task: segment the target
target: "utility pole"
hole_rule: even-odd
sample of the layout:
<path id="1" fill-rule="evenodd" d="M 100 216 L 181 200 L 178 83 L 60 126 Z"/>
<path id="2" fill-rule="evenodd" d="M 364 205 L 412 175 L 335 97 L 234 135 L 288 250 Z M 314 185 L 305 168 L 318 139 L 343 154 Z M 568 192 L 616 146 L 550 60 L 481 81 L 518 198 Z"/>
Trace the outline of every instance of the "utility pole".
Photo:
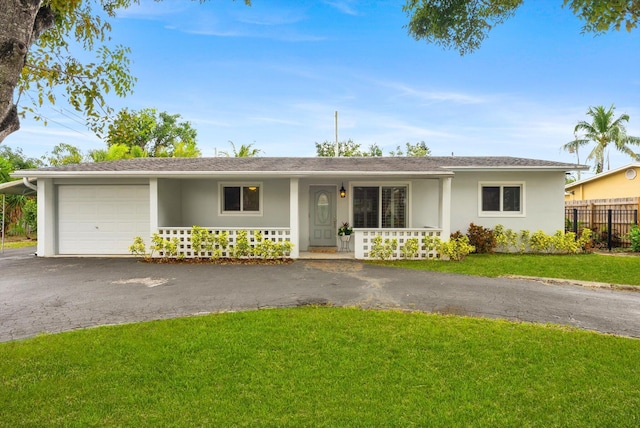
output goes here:
<path id="1" fill-rule="evenodd" d="M 339 156 L 339 152 L 338 133 L 338 111 L 335 111 L 335 157 L 337 157 Z"/>

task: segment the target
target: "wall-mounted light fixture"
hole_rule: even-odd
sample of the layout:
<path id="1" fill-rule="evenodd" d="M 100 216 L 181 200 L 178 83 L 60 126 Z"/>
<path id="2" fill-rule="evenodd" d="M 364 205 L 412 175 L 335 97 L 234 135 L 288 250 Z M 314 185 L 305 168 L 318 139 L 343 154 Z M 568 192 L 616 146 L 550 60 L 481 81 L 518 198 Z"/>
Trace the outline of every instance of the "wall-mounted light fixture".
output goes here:
<path id="1" fill-rule="evenodd" d="M 346 196 L 346 191 L 344 187 L 343 182 L 340 189 L 339 188 L 339 193 L 341 198 L 345 198 Z"/>

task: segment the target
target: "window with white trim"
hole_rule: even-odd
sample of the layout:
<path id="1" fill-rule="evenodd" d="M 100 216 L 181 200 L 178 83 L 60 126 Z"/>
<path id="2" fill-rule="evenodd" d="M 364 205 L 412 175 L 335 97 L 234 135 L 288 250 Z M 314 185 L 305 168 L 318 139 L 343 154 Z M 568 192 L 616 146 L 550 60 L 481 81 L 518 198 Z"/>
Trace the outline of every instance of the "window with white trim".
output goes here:
<path id="1" fill-rule="evenodd" d="M 256 183 L 254 184 L 236 184 L 226 183 L 220 185 L 221 205 L 221 212 L 224 214 L 261 214 L 262 199 L 261 194 L 261 185 Z"/>
<path id="2" fill-rule="evenodd" d="M 480 215 L 486 215 L 515 216 L 524 214 L 524 183 L 480 183 Z"/>
<path id="3" fill-rule="evenodd" d="M 396 186 L 353 186 L 352 206 L 353 210 L 353 227 L 358 228 L 403 228 L 407 227 L 408 221 L 407 215 L 408 211 L 407 203 L 408 189 L 407 185 L 400 185 Z"/>

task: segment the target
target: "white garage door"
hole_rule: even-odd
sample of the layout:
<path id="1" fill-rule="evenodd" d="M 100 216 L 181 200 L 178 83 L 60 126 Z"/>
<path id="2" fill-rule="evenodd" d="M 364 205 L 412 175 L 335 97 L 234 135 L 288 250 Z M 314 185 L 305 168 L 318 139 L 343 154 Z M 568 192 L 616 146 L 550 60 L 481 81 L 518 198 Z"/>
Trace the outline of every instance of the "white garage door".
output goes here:
<path id="1" fill-rule="evenodd" d="M 149 186 L 143 185 L 59 185 L 58 190 L 58 254 L 89 255 L 129 254 L 128 248 L 133 242 L 134 236 L 142 236 L 147 241 L 150 234 L 150 221 Z"/>

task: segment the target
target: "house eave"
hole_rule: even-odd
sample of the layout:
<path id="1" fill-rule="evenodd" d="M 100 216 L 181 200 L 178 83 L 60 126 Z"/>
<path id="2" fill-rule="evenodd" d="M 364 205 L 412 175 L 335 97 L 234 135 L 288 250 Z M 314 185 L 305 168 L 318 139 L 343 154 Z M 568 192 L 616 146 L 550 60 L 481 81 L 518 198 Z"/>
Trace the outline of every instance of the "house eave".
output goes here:
<path id="1" fill-rule="evenodd" d="M 29 171 L 25 170 L 12 173 L 12 177 L 47 178 L 116 178 L 184 178 L 229 177 L 233 178 L 258 176 L 268 178 L 306 178 L 315 176 L 344 178 L 351 177 L 419 177 L 428 178 L 449 177 L 455 174 L 451 171 L 294 171 L 173 171 Z"/>
<path id="2" fill-rule="evenodd" d="M 579 166 L 578 168 L 569 168 L 562 166 L 498 166 L 486 167 L 464 166 L 450 166 L 447 168 L 454 172 L 493 172 L 497 171 L 506 172 L 521 172 L 525 170 L 529 172 L 549 172 L 553 171 L 558 172 L 563 172 L 577 170 L 588 170 L 588 167 Z"/>

